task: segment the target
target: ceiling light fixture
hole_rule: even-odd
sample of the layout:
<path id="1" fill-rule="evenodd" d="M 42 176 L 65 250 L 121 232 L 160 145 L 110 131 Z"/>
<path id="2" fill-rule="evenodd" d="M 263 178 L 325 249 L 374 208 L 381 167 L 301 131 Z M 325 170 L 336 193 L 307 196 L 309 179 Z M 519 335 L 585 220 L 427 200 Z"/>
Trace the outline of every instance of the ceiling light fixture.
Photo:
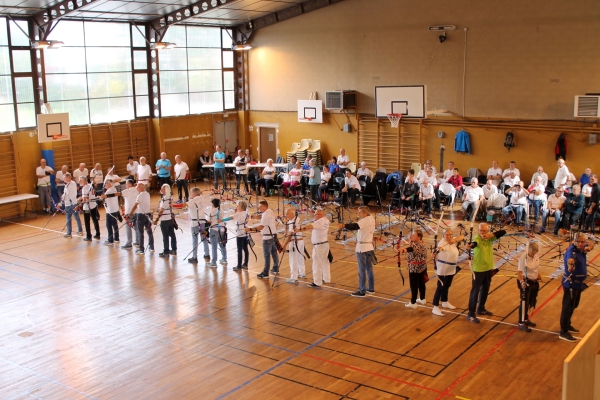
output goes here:
<path id="1" fill-rule="evenodd" d="M 62 47 L 64 44 L 64 42 L 56 40 L 48 40 L 50 41 L 43 40 L 39 40 L 37 41 L 33 41 L 30 46 L 34 49 L 56 49 Z"/>
<path id="2" fill-rule="evenodd" d="M 174 43 L 166 42 L 155 42 L 157 43 L 152 43 L 150 47 L 154 50 L 169 49 L 177 47 L 178 46 Z"/>
<path id="3" fill-rule="evenodd" d="M 237 51 L 243 51 L 252 49 L 252 46 L 248 44 L 241 44 L 237 43 L 239 44 L 233 44 L 232 46 L 232 50 Z"/>

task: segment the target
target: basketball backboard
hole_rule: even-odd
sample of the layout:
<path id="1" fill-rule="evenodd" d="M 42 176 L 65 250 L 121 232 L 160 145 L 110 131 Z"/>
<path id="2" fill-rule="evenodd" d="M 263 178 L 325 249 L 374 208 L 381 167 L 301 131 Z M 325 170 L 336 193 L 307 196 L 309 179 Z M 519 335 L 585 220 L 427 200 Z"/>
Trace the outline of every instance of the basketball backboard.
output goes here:
<path id="1" fill-rule="evenodd" d="M 405 85 L 401 86 L 375 86 L 375 114 L 377 118 L 386 118 L 390 114 L 401 114 L 403 118 L 426 118 L 426 85 Z"/>
<path id="2" fill-rule="evenodd" d="M 323 102 L 320 100 L 298 100 L 298 122 L 313 123 L 323 123 Z"/>

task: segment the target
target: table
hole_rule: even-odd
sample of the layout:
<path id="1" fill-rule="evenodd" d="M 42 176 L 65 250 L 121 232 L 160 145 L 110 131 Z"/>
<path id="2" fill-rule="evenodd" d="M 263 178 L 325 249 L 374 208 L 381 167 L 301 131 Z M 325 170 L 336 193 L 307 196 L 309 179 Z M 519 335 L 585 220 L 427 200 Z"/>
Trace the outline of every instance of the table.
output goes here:
<path id="1" fill-rule="evenodd" d="M 16 195 L 8 196 L 4 197 L 0 197 L 0 205 L 9 204 L 15 202 L 25 201 L 25 205 L 24 216 L 25 216 L 29 206 L 30 210 L 29 211 L 33 213 L 35 218 L 37 218 L 35 211 L 31 202 L 32 199 L 38 199 L 40 195 L 34 194 L 20 194 Z"/>
<path id="2" fill-rule="evenodd" d="M 267 166 L 267 164 L 265 163 L 261 163 L 259 164 L 247 164 L 248 169 L 249 168 L 263 168 Z M 288 164 L 286 163 L 273 163 L 272 166 L 276 168 L 287 168 Z M 235 168 L 235 164 L 230 163 L 226 163 L 224 168 Z M 214 168 L 214 164 L 210 164 L 212 165 L 203 165 L 202 168 Z"/>

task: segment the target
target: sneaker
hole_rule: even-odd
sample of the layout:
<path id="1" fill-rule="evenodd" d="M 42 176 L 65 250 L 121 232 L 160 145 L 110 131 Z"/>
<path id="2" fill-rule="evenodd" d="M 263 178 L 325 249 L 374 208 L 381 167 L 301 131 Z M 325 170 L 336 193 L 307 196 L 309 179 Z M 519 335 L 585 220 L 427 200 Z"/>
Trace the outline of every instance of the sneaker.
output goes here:
<path id="1" fill-rule="evenodd" d="M 169 253 L 167 252 L 161 252 L 163 253 L 159 253 L 159 257 L 166 258 L 170 257 L 169 256 Z"/>
<path id="2" fill-rule="evenodd" d="M 457 308 L 448 302 L 442 302 L 442 308 L 451 309 L 455 309 Z"/>
<path id="3" fill-rule="evenodd" d="M 366 294 L 360 291 L 356 291 L 356 292 L 351 293 L 351 296 L 356 297 L 365 297 L 366 295 Z"/>
<path id="4" fill-rule="evenodd" d="M 170 253 L 172 255 L 177 255 L 177 251 L 175 250 L 171 250 Z"/>
<path id="5" fill-rule="evenodd" d="M 308 283 L 308 287 L 315 288 L 320 288 L 320 286 L 315 284 L 314 282 L 309 284 Z"/>
<path id="6" fill-rule="evenodd" d="M 291 283 L 295 284 L 299 282 L 298 281 L 297 279 L 289 278 L 287 280 L 286 278 L 286 283 Z"/>
<path id="7" fill-rule="evenodd" d="M 570 342 L 574 342 L 577 340 L 568 332 L 561 332 L 559 335 L 559 339 L 561 339 Z"/>
<path id="8" fill-rule="evenodd" d="M 228 264 L 227 260 L 219 260 L 219 263 L 225 266 Z"/>
<path id="9" fill-rule="evenodd" d="M 106 240 L 103 244 L 106 245 L 111 245 L 114 243 L 111 241 Z"/>
<path id="10" fill-rule="evenodd" d="M 149 253 L 154 253 L 154 251 L 155 251 L 153 247 L 150 247 L 149 251 L 151 252 Z"/>
<path id="11" fill-rule="evenodd" d="M 542 234 L 546 232 L 546 230 L 544 229 L 540 229 L 538 232 L 538 234 Z"/>
<path id="12" fill-rule="evenodd" d="M 373 294 L 376 292 L 373 290 L 367 289 L 367 291 L 369 294 Z"/>
<path id="13" fill-rule="evenodd" d="M 192 263 L 194 264 L 198 263 L 198 259 L 196 258 L 189 258 L 188 261 L 188 263 Z"/>
<path id="14" fill-rule="evenodd" d="M 271 275 L 276 275 L 280 272 L 278 270 L 271 270 Z"/>
<path id="15" fill-rule="evenodd" d="M 122 248 L 120 249 L 130 249 L 134 247 L 131 245 L 124 245 L 120 247 Z"/>
<path id="16" fill-rule="evenodd" d="M 486 315 L 491 316 L 494 314 L 491 311 L 487 310 L 484 309 L 484 310 L 477 311 L 477 314 L 480 315 Z"/>
<path id="17" fill-rule="evenodd" d="M 208 255 L 204 255 L 204 257 L 203 257 L 206 262 L 210 262 L 210 256 Z"/>
<path id="18" fill-rule="evenodd" d="M 68 234 L 64 235 L 64 238 L 69 239 L 73 238 L 72 237 L 72 235 Z"/>
<path id="19" fill-rule="evenodd" d="M 426 300 L 424 299 L 417 299 L 416 302 L 417 304 L 424 305 L 426 304 Z"/>
<path id="20" fill-rule="evenodd" d="M 140 250 L 137 250 L 136 253 L 138 255 L 144 255 L 144 251 Z"/>
<path id="21" fill-rule="evenodd" d="M 466 317 L 468 321 L 473 323 L 478 324 L 480 323 L 480 320 L 475 316 L 468 316 Z"/>
<path id="22" fill-rule="evenodd" d="M 79 236 L 83 236 L 83 232 L 82 231 L 78 231 L 80 232 L 77 232 L 78 237 Z"/>
<path id="23" fill-rule="evenodd" d="M 306 279 L 306 275 L 305 274 L 301 274 L 297 276 L 299 277 L 297 278 Z"/>
<path id="24" fill-rule="evenodd" d="M 445 316 L 445 313 L 440 310 L 438 306 L 434 306 L 432 310 L 432 314 L 439 316 Z"/>
<path id="25" fill-rule="evenodd" d="M 139 247 L 139 243 L 133 243 L 132 245 L 135 247 Z"/>
<path id="26" fill-rule="evenodd" d="M 93 238 L 97 240 L 100 240 L 100 235 L 95 235 Z"/>
<path id="27" fill-rule="evenodd" d="M 92 238 L 89 238 L 87 237 L 82 240 L 87 241 L 89 241 L 87 242 L 92 241 Z"/>
<path id="28" fill-rule="evenodd" d="M 417 309 L 418 307 L 416 303 L 411 303 L 409 302 L 405 304 L 405 307 L 413 309 Z"/>
<path id="29" fill-rule="evenodd" d="M 268 274 L 259 273 L 258 275 L 257 273 L 257 277 L 260 279 L 264 279 L 264 278 L 268 279 Z"/>
<path id="30" fill-rule="evenodd" d="M 119 244 L 120 243 L 119 239 L 118 239 L 114 240 L 115 245 L 116 244 Z"/>
<path id="31" fill-rule="evenodd" d="M 531 321 L 527 320 L 523 323 L 526 325 L 530 327 L 536 327 L 536 323 L 535 323 Z"/>
<path id="32" fill-rule="evenodd" d="M 242 265 L 242 269 L 248 270 L 246 269 L 248 269 L 248 265 Z"/>
<path id="33" fill-rule="evenodd" d="M 571 324 L 568 328 L 568 332 L 579 333 L 580 331 L 572 326 Z"/>
<path id="34" fill-rule="evenodd" d="M 518 325 L 518 329 L 525 332 L 531 332 L 532 330 L 524 323 L 519 323 Z"/>
<path id="35" fill-rule="evenodd" d="M 235 271 L 241 271 L 242 269 L 241 267 L 237 266 L 235 267 L 233 267 L 232 270 Z"/>
<path id="36" fill-rule="evenodd" d="M 209 263 L 211 262 L 207 263 L 206 262 L 206 266 L 210 268 L 215 268 L 218 266 L 214 263 Z"/>
<path id="37" fill-rule="evenodd" d="M 182 204 L 182 200 L 178 200 L 173 203 L 175 204 Z"/>

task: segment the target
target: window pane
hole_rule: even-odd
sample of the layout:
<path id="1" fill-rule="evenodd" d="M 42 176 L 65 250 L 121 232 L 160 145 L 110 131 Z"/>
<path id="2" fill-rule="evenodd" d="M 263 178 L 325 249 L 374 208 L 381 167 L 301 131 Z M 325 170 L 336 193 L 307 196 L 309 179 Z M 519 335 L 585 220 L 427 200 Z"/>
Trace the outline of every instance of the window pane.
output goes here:
<path id="1" fill-rule="evenodd" d="M 232 71 L 224 71 L 223 74 L 223 78 L 224 90 L 234 90 L 234 72 Z"/>
<path id="2" fill-rule="evenodd" d="M 182 48 L 186 47 L 186 33 L 185 26 L 177 25 L 176 26 L 172 26 L 168 29 L 166 34 L 162 41 L 167 42 L 175 43 L 178 47 L 182 47 Z"/>
<path id="3" fill-rule="evenodd" d="M 91 123 L 98 123 L 120 121 L 134 119 L 133 102 L 133 97 L 120 97 L 122 98 L 99 99 L 90 100 L 90 115 Z"/>
<path id="4" fill-rule="evenodd" d="M 147 62 L 146 51 L 134 51 L 134 69 L 147 69 Z"/>
<path id="5" fill-rule="evenodd" d="M 224 93 L 225 105 L 225 109 L 234 109 L 235 107 L 235 92 L 233 91 L 225 91 Z"/>
<path id="6" fill-rule="evenodd" d="M 168 94 L 166 95 L 161 95 L 162 116 L 167 117 L 165 116 L 184 115 L 189 114 L 188 95 L 186 94 Z"/>
<path id="7" fill-rule="evenodd" d="M 223 103 L 222 92 L 221 91 L 217 92 L 197 93 L 190 93 L 190 113 L 195 114 L 223 111 Z"/>
<path id="8" fill-rule="evenodd" d="M 76 101 L 64 101 L 52 102 L 51 105 L 54 113 L 69 113 L 69 121 L 70 125 L 80 125 L 89 124 L 88 105 L 88 100 L 78 100 Z"/>
<path id="9" fill-rule="evenodd" d="M 131 53 L 130 48 L 111 48 L 107 47 L 103 48 L 93 47 L 87 47 L 86 52 L 88 73 L 91 72 L 112 72 L 131 71 Z"/>
<path id="10" fill-rule="evenodd" d="M 184 93 L 188 91 L 187 75 L 186 71 L 161 71 L 159 76 L 160 78 L 160 89 L 161 93 Z"/>
<path id="11" fill-rule="evenodd" d="M 10 70 L 10 65 L 9 52 L 8 47 L 0 47 L 0 75 L 6 75 L 11 73 Z"/>
<path id="12" fill-rule="evenodd" d="M 213 49 L 189 48 L 188 51 L 188 67 L 190 70 L 201 69 L 221 69 L 221 49 Z"/>
<path id="13" fill-rule="evenodd" d="M 9 21 L 11 40 L 11 44 L 14 46 L 30 46 L 30 42 L 28 37 L 21 31 L 21 29 L 26 32 L 30 31 L 29 30 L 27 21 Z M 17 23 L 19 27 L 16 26 Z"/>
<path id="14" fill-rule="evenodd" d="M 206 70 L 204 71 L 189 71 L 189 88 L 190 92 L 198 92 L 207 91 L 222 90 L 222 76 L 220 70 Z M 162 82 L 161 85 L 162 88 Z"/>
<path id="15" fill-rule="evenodd" d="M 137 117 L 144 117 L 149 116 L 149 97 L 147 96 L 136 96 L 136 107 Z"/>
<path id="16" fill-rule="evenodd" d="M 0 18 L 0 45 L 8 45 L 7 27 L 5 18 Z"/>
<path id="17" fill-rule="evenodd" d="M 0 104 L 13 103 L 12 86 L 11 76 L 0 76 Z"/>
<path id="18" fill-rule="evenodd" d="M 221 28 L 187 26 L 187 47 L 212 47 L 221 48 Z"/>
<path id="19" fill-rule="evenodd" d="M 141 34 L 145 32 L 145 28 L 144 26 L 140 26 L 136 27 L 132 25 L 131 28 L 133 43 L 133 47 L 146 47 L 147 43 L 143 35 Z M 142 33 L 139 32 L 141 31 Z"/>
<path id="20" fill-rule="evenodd" d="M 14 109 L 13 105 L 0 105 L 0 132 L 15 131 L 15 122 Z"/>
<path id="21" fill-rule="evenodd" d="M 233 44 L 233 42 L 232 38 L 233 34 L 231 29 L 223 29 L 222 32 L 222 45 L 223 49 L 231 49 Z"/>
<path id="22" fill-rule="evenodd" d="M 15 73 L 24 72 L 31 72 L 31 54 L 29 50 L 13 50 L 12 55 L 13 53 L 13 64 Z"/>
<path id="23" fill-rule="evenodd" d="M 36 120 L 35 105 L 32 103 L 28 103 L 24 104 L 17 104 L 17 108 L 19 123 L 19 128 L 32 127 L 37 125 Z"/>
<path id="24" fill-rule="evenodd" d="M 148 81 L 147 74 L 135 74 L 135 94 L 138 95 L 147 95 L 148 93 Z"/>
<path id="25" fill-rule="evenodd" d="M 232 51 L 223 51 L 223 68 L 233 68 L 234 66 L 234 52 Z"/>
<path id="26" fill-rule="evenodd" d="M 159 56 L 159 62 L 160 70 L 187 70 L 186 49 L 184 48 L 175 48 L 173 49 L 162 50 L 158 52 Z"/>
<path id="27" fill-rule="evenodd" d="M 49 102 L 60 100 L 64 100 L 87 99 L 87 83 L 85 74 L 53 75 L 46 74 L 46 84 L 48 99 Z"/>
<path id="28" fill-rule="evenodd" d="M 85 72 L 85 50 L 81 47 L 72 47 L 74 48 L 64 47 L 59 50 L 54 50 L 44 51 L 44 62 L 46 74 L 55 73 L 66 73 Z M 66 21 L 63 21 L 58 24 L 59 26 Z"/>
<path id="29" fill-rule="evenodd" d="M 56 24 L 52 30 L 48 37 L 49 40 L 59 40 L 64 42 L 66 46 L 84 46 L 83 23 L 82 21 L 72 21 L 60 20 L 60 23 Z M 47 55 L 48 51 L 44 54 Z M 60 52 L 63 52 L 62 48 Z"/>
<path id="30" fill-rule="evenodd" d="M 88 80 L 89 98 L 112 97 L 129 96 L 133 95 L 132 81 L 130 73 L 96 73 L 94 74 L 88 74 Z"/>
<path id="31" fill-rule="evenodd" d="M 84 22 L 85 36 L 85 42 L 86 46 L 99 46 L 103 47 L 110 46 L 130 46 L 130 35 L 129 24 L 125 23 L 88 22 Z"/>
<path id="32" fill-rule="evenodd" d="M 33 88 L 33 83 L 31 77 L 24 77 L 22 78 L 15 78 L 16 97 L 18 103 L 32 102 L 34 101 Z"/>

